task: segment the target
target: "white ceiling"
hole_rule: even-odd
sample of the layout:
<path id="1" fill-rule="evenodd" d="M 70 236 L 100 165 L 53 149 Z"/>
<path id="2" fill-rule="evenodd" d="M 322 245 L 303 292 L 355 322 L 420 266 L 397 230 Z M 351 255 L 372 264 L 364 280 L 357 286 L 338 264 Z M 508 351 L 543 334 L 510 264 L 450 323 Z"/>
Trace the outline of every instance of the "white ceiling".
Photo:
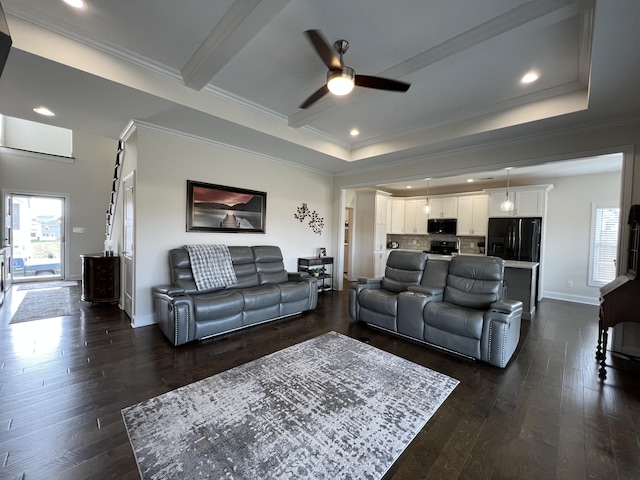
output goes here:
<path id="1" fill-rule="evenodd" d="M 580 175 L 592 175 L 614 173 L 621 174 L 623 154 L 608 154 L 573 160 L 560 161 L 532 166 L 520 167 L 511 167 L 494 171 L 486 171 L 478 173 L 437 178 L 433 177 L 416 179 L 411 181 L 381 184 L 376 185 L 376 189 L 388 192 L 396 196 L 424 196 L 427 192 L 427 187 L 430 194 L 442 194 L 470 192 L 493 188 L 505 188 L 508 180 L 511 186 L 520 186 L 546 184 L 562 177 L 574 177 Z M 509 176 L 507 179 L 507 169 Z"/>
<path id="2" fill-rule="evenodd" d="M 445 150 L 599 124 L 628 121 L 640 117 L 640 54 L 640 2 L 636 0 L 595 1 L 589 0 L 395 0 L 185 0 L 86 0 L 87 8 L 75 11 L 59 0 L 2 0 L 14 44 L 0 81 L 0 113 L 117 139 L 130 120 L 214 140 L 333 174 L 377 167 L 391 161 L 408 160 Z M 407 94 L 359 88 L 346 97 L 327 96 L 305 111 L 297 106 L 326 81 L 326 69 L 302 31 L 319 28 L 331 43 L 343 38 L 351 43 L 344 62 L 361 74 L 385 76 L 412 83 Z M 540 81 L 524 87 L 518 78 L 532 68 L 540 73 Z M 52 120 L 38 117 L 31 108 L 43 104 L 58 113 Z M 354 126 L 362 133 L 355 139 L 348 134 Z"/>

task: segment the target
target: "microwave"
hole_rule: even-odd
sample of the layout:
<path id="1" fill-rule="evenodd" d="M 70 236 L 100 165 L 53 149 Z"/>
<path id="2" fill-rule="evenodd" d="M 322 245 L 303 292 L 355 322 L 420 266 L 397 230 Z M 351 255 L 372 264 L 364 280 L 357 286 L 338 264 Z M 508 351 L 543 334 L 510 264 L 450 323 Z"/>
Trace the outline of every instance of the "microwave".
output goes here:
<path id="1" fill-rule="evenodd" d="M 457 235 L 457 219 L 428 219 L 427 231 L 431 234 L 444 234 Z"/>

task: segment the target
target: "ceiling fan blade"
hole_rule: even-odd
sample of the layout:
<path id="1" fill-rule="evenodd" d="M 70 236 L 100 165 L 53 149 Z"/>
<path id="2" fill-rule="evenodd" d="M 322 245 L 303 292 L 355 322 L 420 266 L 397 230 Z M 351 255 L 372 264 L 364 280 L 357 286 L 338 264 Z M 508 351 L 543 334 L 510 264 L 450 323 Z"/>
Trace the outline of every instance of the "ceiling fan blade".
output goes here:
<path id="1" fill-rule="evenodd" d="M 384 90 L 406 92 L 411 85 L 408 83 L 386 78 L 356 74 L 355 79 L 355 85 L 363 87 Z"/>
<path id="2" fill-rule="evenodd" d="M 328 86 L 324 85 L 320 88 L 304 101 L 298 108 L 305 109 L 309 107 L 320 99 L 328 93 L 329 93 Z"/>
<path id="3" fill-rule="evenodd" d="M 320 57 L 329 70 L 341 70 L 342 66 L 340 59 L 328 43 L 326 39 L 319 30 L 308 30 L 304 32 Z"/>

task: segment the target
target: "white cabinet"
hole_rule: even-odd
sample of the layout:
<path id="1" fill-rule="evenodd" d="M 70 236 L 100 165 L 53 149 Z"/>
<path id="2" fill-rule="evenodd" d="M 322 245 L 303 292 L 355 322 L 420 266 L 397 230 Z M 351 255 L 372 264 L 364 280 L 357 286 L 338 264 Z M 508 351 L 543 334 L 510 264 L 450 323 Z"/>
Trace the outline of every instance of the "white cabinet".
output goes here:
<path id="1" fill-rule="evenodd" d="M 373 277 L 380 268 L 379 262 L 386 264 L 386 248 L 387 220 L 390 195 L 384 192 L 372 191 L 359 193 L 356 200 L 355 219 L 353 258 L 353 277 Z"/>
<path id="2" fill-rule="evenodd" d="M 543 208 L 544 202 L 545 191 L 539 190 L 524 190 L 522 191 L 517 191 L 515 197 L 515 207 L 514 209 L 516 216 L 531 217 L 543 216 L 544 212 Z"/>
<path id="3" fill-rule="evenodd" d="M 405 234 L 427 234 L 427 219 L 428 217 L 424 209 L 426 202 L 426 198 L 409 198 L 405 200 L 404 231 Z"/>
<path id="4" fill-rule="evenodd" d="M 457 236 L 486 236 L 488 223 L 488 195 L 482 194 L 472 195 L 460 196 L 458 199 Z"/>
<path id="5" fill-rule="evenodd" d="M 544 216 L 547 192 L 554 187 L 551 185 L 528 187 L 518 187 L 510 189 L 509 194 L 509 198 L 514 204 L 514 210 L 505 212 L 501 210 L 500 205 L 505 201 L 506 189 L 492 190 L 489 193 L 490 197 L 489 202 L 489 217 L 540 217 Z"/>
<path id="6" fill-rule="evenodd" d="M 388 225 L 388 233 L 395 234 L 401 234 L 405 233 L 404 229 L 405 221 L 405 198 L 393 198 L 390 200 L 391 208 L 391 213 Z"/>
<path id="7" fill-rule="evenodd" d="M 458 212 L 458 196 L 445 196 L 443 197 L 430 197 L 429 202 L 431 209 L 429 214 L 429 218 L 457 218 Z"/>
<path id="8" fill-rule="evenodd" d="M 385 273 L 386 265 L 387 258 L 388 256 L 386 251 L 374 251 L 374 277 L 383 277 Z"/>
<path id="9" fill-rule="evenodd" d="M 374 250 L 386 250 L 387 221 L 389 197 L 385 195 L 376 194 L 375 201 L 375 241 Z"/>

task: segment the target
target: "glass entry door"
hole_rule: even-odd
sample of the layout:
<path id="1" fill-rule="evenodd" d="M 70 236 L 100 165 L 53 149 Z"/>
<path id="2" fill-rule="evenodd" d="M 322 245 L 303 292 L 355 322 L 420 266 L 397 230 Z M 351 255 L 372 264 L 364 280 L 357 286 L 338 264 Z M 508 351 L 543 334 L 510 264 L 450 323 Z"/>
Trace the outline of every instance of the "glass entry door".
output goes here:
<path id="1" fill-rule="evenodd" d="M 11 194 L 11 209 L 12 207 L 10 241 L 13 254 L 13 281 L 18 282 L 38 280 L 62 279 L 64 275 L 63 267 L 64 263 L 65 197 L 39 195 Z"/>

